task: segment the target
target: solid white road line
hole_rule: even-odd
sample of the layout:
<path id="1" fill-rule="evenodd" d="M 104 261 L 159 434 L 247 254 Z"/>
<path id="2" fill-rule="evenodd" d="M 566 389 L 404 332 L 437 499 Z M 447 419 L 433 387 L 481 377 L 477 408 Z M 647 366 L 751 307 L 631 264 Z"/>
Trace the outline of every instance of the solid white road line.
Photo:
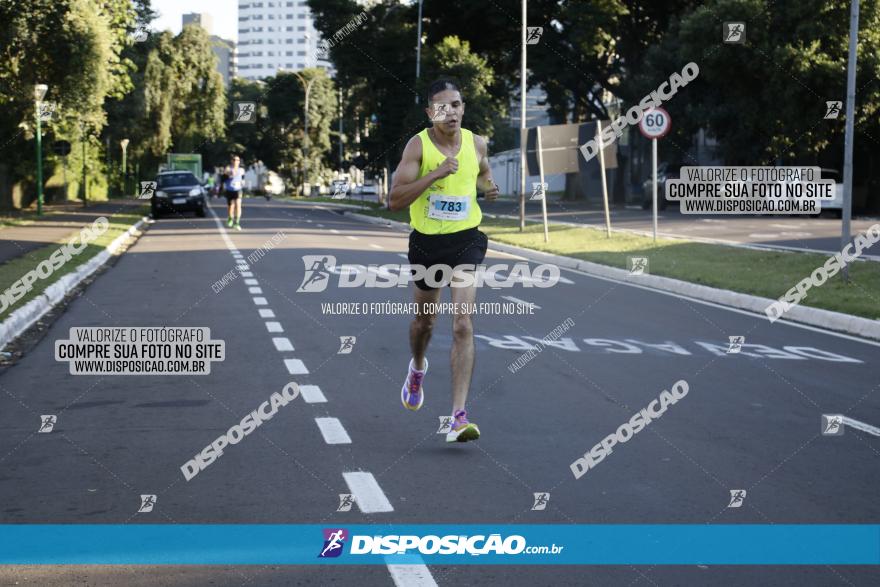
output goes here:
<path id="1" fill-rule="evenodd" d="M 245 279 L 245 284 L 251 286 L 251 285 L 255 286 L 258 285 L 258 280 L 254 279 Z"/>
<path id="2" fill-rule="evenodd" d="M 276 317 L 274 311 L 270 309 L 259 309 L 259 313 L 260 317 L 265 318 L 274 318 Z"/>
<path id="3" fill-rule="evenodd" d="M 387 563 L 389 572 L 396 587 L 438 587 L 438 585 L 420 556 L 405 557 L 411 558 L 414 563 L 398 564 Z M 399 560 L 401 557 L 394 557 Z"/>
<path id="4" fill-rule="evenodd" d="M 267 330 L 271 333 L 276 333 L 283 332 L 282 325 L 278 322 L 274 321 L 270 321 L 265 323 Z"/>
<path id="5" fill-rule="evenodd" d="M 327 444 L 351 444 L 351 439 L 339 420 L 340 419 L 329 417 L 314 418 Z"/>
<path id="6" fill-rule="evenodd" d="M 249 293 L 252 294 L 262 294 L 263 292 L 261 288 L 259 287 L 249 287 Z"/>
<path id="7" fill-rule="evenodd" d="M 595 279 L 644 290 L 669 296 L 712 307 L 760 319 L 766 321 L 766 315 L 725 305 L 651 287 L 588 273 L 575 269 L 564 267 L 559 269 Z M 778 320 L 774 325 L 783 325 L 807 330 L 874 346 L 880 347 L 880 342 L 854 336 L 788 320 Z"/>
<path id="8" fill-rule="evenodd" d="M 871 425 L 858 421 L 848 417 L 844 416 L 843 419 L 843 423 L 855 429 L 865 432 L 874 436 L 880 437 L 880 428 L 875 427 Z"/>
<path id="9" fill-rule="evenodd" d="M 281 351 L 291 351 L 295 350 L 292 344 L 288 338 L 284 337 L 273 337 L 272 341 L 275 346 L 276 350 Z"/>
<path id="10" fill-rule="evenodd" d="M 256 306 L 257 305 L 267 305 L 267 301 L 266 298 L 262 297 L 254 297 L 253 300 Z"/>
<path id="11" fill-rule="evenodd" d="M 317 385 L 300 385 L 299 387 L 301 395 L 306 403 L 326 403 L 327 399 Z"/>
<path id="12" fill-rule="evenodd" d="M 350 491 L 355 497 L 355 502 L 363 513 L 367 513 L 390 512 L 394 510 L 390 502 L 382 491 L 374 477 L 371 473 L 359 471 L 360 472 L 344 472 L 343 477 Z"/>
<path id="13" fill-rule="evenodd" d="M 285 359 L 284 363 L 290 374 L 295 375 L 308 374 L 309 372 L 305 366 L 302 360 L 296 359 Z"/>
<path id="14" fill-rule="evenodd" d="M 525 306 L 531 306 L 536 309 L 541 309 L 541 307 L 531 302 L 528 302 L 512 296 L 502 296 L 501 295 L 502 299 L 506 299 L 517 304 Z"/>
<path id="15" fill-rule="evenodd" d="M 384 248 L 380 245 L 374 244 L 375 243 L 370 243 L 369 246 L 375 249 L 382 249 Z"/>

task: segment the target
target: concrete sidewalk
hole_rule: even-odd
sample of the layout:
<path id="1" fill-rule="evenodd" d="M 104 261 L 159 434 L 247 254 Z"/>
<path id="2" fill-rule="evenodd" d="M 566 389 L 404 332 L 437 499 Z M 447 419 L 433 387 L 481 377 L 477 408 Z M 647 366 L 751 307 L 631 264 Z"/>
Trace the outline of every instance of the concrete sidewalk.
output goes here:
<path id="1" fill-rule="evenodd" d="M 119 199 L 110 201 L 93 203 L 84 208 L 81 203 L 71 202 L 44 206 L 42 217 L 33 216 L 32 221 L 20 226 L 0 226 L 0 265 L 13 259 L 50 244 L 58 242 L 94 221 L 98 217 L 124 212 L 133 212 L 145 202 L 132 199 Z M 9 218 L 17 218 L 11 214 Z"/>

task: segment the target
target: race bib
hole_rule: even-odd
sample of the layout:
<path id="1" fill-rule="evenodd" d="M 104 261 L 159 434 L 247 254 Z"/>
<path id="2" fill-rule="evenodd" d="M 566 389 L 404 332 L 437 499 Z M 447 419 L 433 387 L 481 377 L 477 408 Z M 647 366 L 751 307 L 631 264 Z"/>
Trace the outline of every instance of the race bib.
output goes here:
<path id="1" fill-rule="evenodd" d="M 470 196 L 452 196 L 440 194 L 431 194 L 429 198 L 428 217 L 439 220 L 450 221 L 458 221 L 467 219 L 469 214 Z"/>

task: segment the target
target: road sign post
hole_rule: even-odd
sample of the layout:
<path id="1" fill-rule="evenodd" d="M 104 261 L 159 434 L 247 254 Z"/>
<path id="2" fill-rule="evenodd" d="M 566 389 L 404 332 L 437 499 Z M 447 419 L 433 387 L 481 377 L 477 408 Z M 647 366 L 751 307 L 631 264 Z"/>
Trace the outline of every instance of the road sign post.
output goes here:
<path id="1" fill-rule="evenodd" d="M 602 126 L 601 120 L 597 120 L 597 138 L 600 142 L 599 155 L 603 201 L 606 226 L 606 234 L 607 238 L 610 238 L 610 217 L 608 197 L 604 149 L 605 145 L 601 144 Z"/>
<path id="2" fill-rule="evenodd" d="M 653 108 L 645 112 L 639 124 L 639 130 L 644 136 L 652 141 L 652 207 L 653 239 L 655 243 L 657 239 L 658 221 L 657 215 L 658 203 L 657 168 L 658 164 L 657 145 L 657 140 L 663 137 L 669 132 L 671 125 L 671 119 L 667 111 L 661 108 Z"/>
<path id="3" fill-rule="evenodd" d="M 538 158 L 539 172 L 539 180 L 543 194 L 541 199 L 542 211 L 542 217 L 544 233 L 544 238 L 545 242 L 549 242 L 548 222 L 547 213 L 547 205 L 546 201 L 548 196 L 545 182 L 543 156 L 542 149 L 542 139 L 541 128 L 539 125 L 537 128 L 536 146 Z"/>

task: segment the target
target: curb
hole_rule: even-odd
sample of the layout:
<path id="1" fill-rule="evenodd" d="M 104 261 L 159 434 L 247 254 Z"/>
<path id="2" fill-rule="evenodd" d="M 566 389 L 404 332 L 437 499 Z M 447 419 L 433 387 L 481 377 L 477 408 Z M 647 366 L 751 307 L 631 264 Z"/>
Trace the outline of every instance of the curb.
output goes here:
<path id="1" fill-rule="evenodd" d="M 521 256 L 541 262 L 552 263 L 560 267 L 577 270 L 587 274 L 619 282 L 650 288 L 748 311 L 765 316 L 764 309 L 776 300 L 692 283 L 672 278 L 650 275 L 631 275 L 629 271 L 574 258 L 537 251 L 492 240 L 490 246 L 500 251 Z M 790 309 L 780 321 L 784 323 L 797 323 L 849 334 L 868 339 L 880 340 L 880 321 L 827 310 L 797 305 Z M 409 225 L 398 221 L 346 212 L 345 216 L 370 223 L 381 225 L 397 230 L 410 230 Z"/>
<path id="2" fill-rule="evenodd" d="M 140 230 L 147 222 L 148 218 L 144 217 L 115 239 L 102 251 L 78 267 L 72 272 L 66 274 L 50 285 L 38 296 L 8 316 L 0 325 L 0 350 L 10 343 L 43 316 L 81 282 L 94 273 L 117 251 L 126 240 Z"/>

